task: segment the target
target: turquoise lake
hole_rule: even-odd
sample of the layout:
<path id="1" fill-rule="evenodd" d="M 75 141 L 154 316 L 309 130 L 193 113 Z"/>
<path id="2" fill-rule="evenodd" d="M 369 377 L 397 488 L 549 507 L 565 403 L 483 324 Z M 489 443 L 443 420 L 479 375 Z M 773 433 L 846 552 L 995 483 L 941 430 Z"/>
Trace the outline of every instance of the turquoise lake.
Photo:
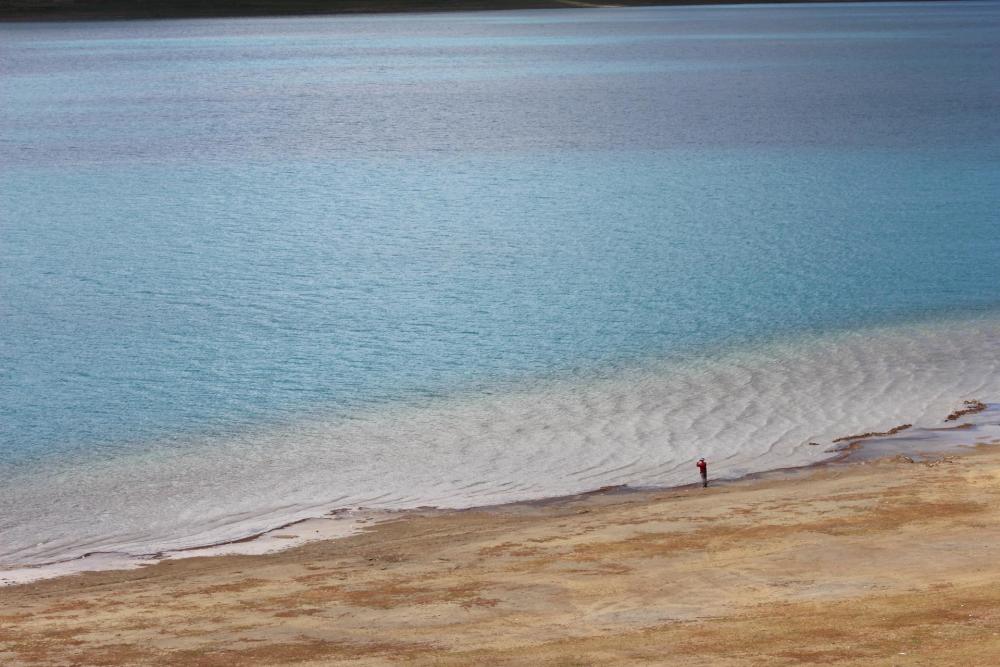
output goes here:
<path id="1" fill-rule="evenodd" d="M 43 562 L 96 550 L 146 553 L 236 537 L 335 507 L 461 506 L 573 492 L 610 483 L 683 483 L 695 458 L 708 452 L 726 476 L 819 458 L 807 441 L 932 417 L 965 398 L 1000 399 L 1000 3 L 958 2 L 607 9 L 380 16 L 0 25 L 0 565 Z"/>

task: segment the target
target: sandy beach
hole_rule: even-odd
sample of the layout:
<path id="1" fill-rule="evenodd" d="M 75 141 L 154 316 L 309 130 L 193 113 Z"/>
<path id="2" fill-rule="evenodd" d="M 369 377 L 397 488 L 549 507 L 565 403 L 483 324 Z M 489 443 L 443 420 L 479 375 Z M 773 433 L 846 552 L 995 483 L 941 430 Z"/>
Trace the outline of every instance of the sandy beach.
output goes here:
<path id="1" fill-rule="evenodd" d="M 88 573 L 1 589 L 0 663 L 7 665 L 374 665 L 400 662 L 424 665 L 512 664 L 829 665 L 987 665 L 1000 647 L 1000 449 L 983 445 L 966 453 L 913 462 L 903 457 L 774 473 L 711 487 L 635 492 L 607 491 L 553 501 L 461 511 L 413 513 L 370 526 L 355 536 L 313 543 L 271 555 L 190 558 L 130 571 Z"/>

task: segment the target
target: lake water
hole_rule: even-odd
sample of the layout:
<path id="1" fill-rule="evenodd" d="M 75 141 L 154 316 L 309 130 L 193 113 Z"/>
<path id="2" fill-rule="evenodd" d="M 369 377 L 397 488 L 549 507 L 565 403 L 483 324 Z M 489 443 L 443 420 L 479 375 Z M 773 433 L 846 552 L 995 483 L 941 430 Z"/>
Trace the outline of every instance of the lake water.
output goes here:
<path id="1" fill-rule="evenodd" d="M 707 456 L 717 477 L 817 461 L 833 437 L 906 423 L 933 424 L 967 398 L 1000 399 L 1000 3 L 645 8 L 382 16 L 0 25 L 0 565 L 40 563 L 100 550 L 142 554 L 236 537 L 341 507 L 465 506 L 576 492 L 608 484 L 667 485 L 696 480 L 695 458 Z"/>

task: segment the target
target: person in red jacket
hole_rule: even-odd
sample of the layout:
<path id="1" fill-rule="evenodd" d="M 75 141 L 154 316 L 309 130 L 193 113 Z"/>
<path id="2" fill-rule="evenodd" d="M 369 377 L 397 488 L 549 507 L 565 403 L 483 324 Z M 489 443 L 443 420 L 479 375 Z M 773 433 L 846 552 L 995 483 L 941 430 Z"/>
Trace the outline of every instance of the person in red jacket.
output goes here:
<path id="1" fill-rule="evenodd" d="M 696 464 L 700 472 L 703 484 L 703 488 L 707 488 L 708 484 L 707 461 L 702 457 Z"/>

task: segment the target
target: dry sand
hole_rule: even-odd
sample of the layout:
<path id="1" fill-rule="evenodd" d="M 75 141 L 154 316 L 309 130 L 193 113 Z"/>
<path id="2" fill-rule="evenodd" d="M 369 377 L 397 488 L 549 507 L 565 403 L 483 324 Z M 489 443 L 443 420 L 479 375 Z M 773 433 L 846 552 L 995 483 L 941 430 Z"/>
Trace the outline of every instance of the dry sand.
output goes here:
<path id="1" fill-rule="evenodd" d="M 165 562 L 133 571 L 89 573 L 0 589 L 0 665 L 377 665 L 403 662 L 420 665 L 803 665 L 1000 665 L 1000 448 L 981 447 L 967 455 L 920 463 L 896 459 L 779 473 L 714 487 L 631 493 L 609 492 L 562 500 L 465 511 L 416 514 L 378 524 L 353 537 L 314 543 L 272 555 L 201 558 Z"/>

